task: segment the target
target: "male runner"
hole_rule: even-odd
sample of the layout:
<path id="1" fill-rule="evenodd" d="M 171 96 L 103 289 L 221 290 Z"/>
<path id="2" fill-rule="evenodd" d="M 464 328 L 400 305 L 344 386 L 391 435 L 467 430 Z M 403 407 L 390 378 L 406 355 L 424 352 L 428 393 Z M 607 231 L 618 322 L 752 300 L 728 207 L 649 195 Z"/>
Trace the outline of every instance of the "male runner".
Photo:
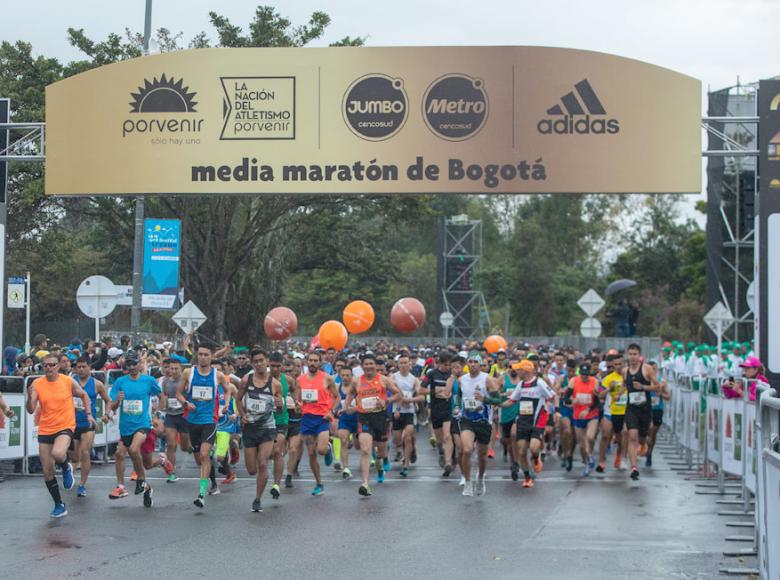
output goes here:
<path id="1" fill-rule="evenodd" d="M 446 389 L 451 370 L 451 356 L 447 351 L 443 351 L 438 354 L 437 366 L 426 373 L 420 389 L 421 393 L 430 396 L 431 425 L 434 432 L 435 441 L 439 454 L 439 465 L 444 468 L 443 477 L 449 477 L 453 469 L 452 462 L 453 445 L 451 433 L 452 412 L 451 401 L 451 392 Z"/>
<path id="2" fill-rule="evenodd" d="M 660 386 L 660 391 L 651 393 L 652 413 L 652 421 L 649 429 L 648 442 L 648 449 L 646 455 L 645 467 L 652 467 L 652 452 L 655 446 L 657 433 L 663 423 L 663 419 L 665 404 L 670 398 L 670 391 L 666 380 L 663 379 L 659 382 Z M 657 373 L 658 369 L 657 363 L 651 361 L 649 363 Z"/>
<path id="3" fill-rule="evenodd" d="M 273 449 L 273 477 L 274 481 L 270 493 L 274 499 L 278 499 L 281 492 L 280 484 L 284 471 L 284 456 L 287 450 L 287 438 L 290 421 L 290 414 L 300 408 L 300 398 L 296 381 L 286 373 L 281 372 L 284 358 L 280 352 L 272 352 L 269 358 L 269 365 L 272 377 L 280 383 L 283 404 L 280 410 L 275 407 L 274 416 L 276 431 L 276 437 Z"/>
<path id="4" fill-rule="evenodd" d="M 607 364 L 612 366 L 612 371 L 604 377 L 601 384 L 606 391 L 609 402 L 609 415 L 605 415 L 601 422 L 601 437 L 598 464 L 596 468 L 596 473 L 603 473 L 605 469 L 607 448 L 615 436 L 617 440 L 616 454 L 613 465 L 615 469 L 619 469 L 622 461 L 622 456 L 625 452 L 624 439 L 624 421 L 628 397 L 623 387 L 624 360 L 622 354 L 613 354 L 607 356 Z"/>
<path id="5" fill-rule="evenodd" d="M 415 430 L 415 403 L 424 400 L 424 396 L 419 393 L 420 385 L 419 380 L 411 372 L 411 362 L 408 354 L 402 353 L 398 359 L 399 370 L 392 375 L 392 380 L 402 393 L 402 400 L 393 404 L 393 416 L 392 425 L 395 449 L 399 450 L 403 449 L 403 465 L 399 475 L 405 478 L 408 474 L 408 469 L 412 462 L 412 457 L 416 455 Z"/>
<path id="6" fill-rule="evenodd" d="M 571 472 L 573 465 L 573 453 L 576 436 L 573 425 L 573 404 L 571 398 L 570 380 L 576 375 L 576 363 L 575 359 L 568 359 L 565 364 L 565 372 L 559 374 L 558 378 L 554 386 L 558 399 L 558 411 L 560 418 L 559 425 L 561 445 L 561 452 L 563 459 L 563 466 L 567 472 Z"/>
<path id="7" fill-rule="evenodd" d="M 233 483 L 236 479 L 236 475 L 231 466 L 230 450 L 233 437 L 238 431 L 238 416 L 235 399 L 238 388 L 233 382 L 233 380 L 240 385 L 240 378 L 230 375 L 231 364 L 222 365 L 223 372 L 230 379 L 227 387 L 220 385 L 218 389 L 218 395 L 220 412 L 218 417 L 217 430 L 214 449 L 214 455 L 215 461 L 219 462 L 221 468 L 220 472 L 225 474 L 224 484 Z"/>
<path id="8" fill-rule="evenodd" d="M 584 466 L 582 476 L 587 477 L 595 466 L 595 460 L 593 456 L 595 439 L 598 431 L 599 401 L 599 387 L 597 379 L 591 376 L 593 368 L 590 363 L 586 362 L 579 366 L 579 376 L 574 377 L 569 383 L 572 389 L 573 411 L 573 423 Z"/>
<path id="9" fill-rule="evenodd" d="M 45 483 L 54 503 L 54 507 L 50 515 L 54 518 L 59 518 L 68 514 L 66 506 L 62 500 L 54 469 L 56 463 L 62 470 L 63 487 L 67 490 L 73 489 L 74 481 L 72 466 L 67 462 L 67 455 L 76 426 L 75 416 L 74 397 L 79 397 L 83 404 L 88 423 L 92 426 L 96 425 L 91 409 L 90 398 L 75 379 L 59 373 L 58 357 L 47 353 L 43 358 L 42 365 L 45 375 L 34 380 L 29 388 L 26 408 L 28 413 L 33 414 L 40 405 L 40 414 L 38 422 L 39 457 L 41 462 Z"/>
<path id="10" fill-rule="evenodd" d="M 143 493 L 143 503 L 145 507 L 152 507 L 153 499 L 153 490 L 149 483 L 145 481 L 145 470 L 160 465 L 169 475 L 172 471 L 172 466 L 163 453 L 156 458 L 152 458 L 153 449 L 146 452 L 142 448 L 151 432 L 151 398 L 161 392 L 160 386 L 155 379 L 148 375 L 141 374 L 141 364 L 137 354 L 131 350 L 125 354 L 123 364 L 128 373 L 115 381 L 110 391 L 112 415 L 119 408 L 119 419 L 120 439 L 115 456 L 115 467 L 117 479 L 117 486 L 109 495 L 109 499 L 117 499 L 128 495 L 124 487 L 124 456 L 129 453 L 135 471 L 137 475 L 135 495 Z"/>
<path id="11" fill-rule="evenodd" d="M 295 362 L 301 360 L 296 358 L 286 360 L 284 366 L 285 372 L 292 380 L 296 386 L 297 398 L 294 399 L 294 409 L 290 404 L 289 398 L 286 402 L 288 409 L 288 421 L 287 444 L 288 448 L 287 471 L 285 478 L 285 488 L 293 488 L 293 475 L 298 476 L 298 467 L 302 454 L 302 449 L 303 443 L 300 431 L 302 414 L 301 410 L 300 389 L 298 380 L 302 372 L 302 366 Z"/>
<path id="12" fill-rule="evenodd" d="M 315 351 L 308 354 L 307 365 L 307 372 L 301 374 L 298 380 L 301 393 L 302 407 L 301 434 L 305 439 L 311 469 L 315 478 L 316 484 L 312 491 L 312 495 L 319 496 L 324 493 L 324 485 L 321 480 L 320 467 L 317 458 L 317 454 L 325 456 L 325 463 L 328 467 L 333 462 L 332 449 L 329 441 L 330 423 L 336 412 L 340 399 L 336 385 L 332 376 L 320 369 L 322 358 L 320 353 Z"/>
<path id="13" fill-rule="evenodd" d="M 384 482 L 384 472 L 382 466 L 387 455 L 387 429 L 386 410 L 389 402 L 400 400 L 403 396 L 400 390 L 389 377 L 379 374 L 377 370 L 376 359 L 373 354 L 364 354 L 361 364 L 364 373 L 349 385 L 345 386 L 347 396 L 344 405 L 347 413 L 352 414 L 356 410 L 350 405 L 353 399 L 357 400 L 356 408 L 358 413 L 359 429 L 358 439 L 361 453 L 360 463 L 362 482 L 358 493 L 365 498 L 373 494 L 368 484 L 371 456 L 376 442 L 377 454 L 377 483 Z M 388 392 L 393 393 L 388 398 Z"/>
<path id="14" fill-rule="evenodd" d="M 446 384 L 445 392 L 450 396 L 452 420 L 450 424 L 450 432 L 453 443 L 454 451 L 454 465 L 462 466 L 463 460 L 463 449 L 460 426 L 460 420 L 462 409 L 462 395 L 459 382 L 463 374 L 468 354 L 464 352 L 465 356 L 459 354 L 452 359 L 450 365 L 451 372 Z M 461 469 L 461 474 L 459 486 L 464 486 L 466 482 L 465 477 Z"/>
<path id="15" fill-rule="evenodd" d="M 77 497 L 86 497 L 86 486 L 91 466 L 91 452 L 93 448 L 96 426 L 90 423 L 86 410 L 80 397 L 73 397 L 76 414 L 76 427 L 74 435 L 74 454 L 79 458 L 80 466 L 80 483 L 77 490 Z M 90 416 L 96 417 L 96 400 L 99 395 L 104 402 L 104 407 L 106 411 L 111 402 L 104 384 L 100 381 L 93 378 L 91 374 L 91 367 L 87 358 L 82 356 L 77 361 L 75 367 L 75 379 L 90 398 Z"/>
<path id="16" fill-rule="evenodd" d="M 243 377 L 237 396 L 238 411 L 242 421 L 242 436 L 244 444 L 246 467 L 250 475 L 256 475 L 256 492 L 251 511 L 262 512 L 261 498 L 268 480 L 268 462 L 272 453 L 277 433 L 273 410 L 283 408 L 282 385 L 268 372 L 268 356 L 263 350 L 255 348 L 250 353 L 250 360 L 254 370 Z M 279 491 L 278 486 L 275 490 L 274 499 L 278 498 Z"/>
<path id="17" fill-rule="evenodd" d="M 628 430 L 628 453 L 631 466 L 630 478 L 635 481 L 639 479 L 639 472 L 637 466 L 637 457 L 642 454 L 639 449 L 640 445 L 646 451 L 646 440 L 652 418 L 651 402 L 648 393 L 657 392 L 662 388 L 657 380 L 655 368 L 641 361 L 641 346 L 632 342 L 627 349 L 628 364 L 624 372 L 624 389 L 628 395 L 628 405 L 625 415 L 625 423 Z"/>
<path id="18" fill-rule="evenodd" d="M 200 469 L 199 493 L 193 503 L 200 508 L 204 508 L 206 494 L 214 495 L 220 492 L 216 482 L 215 469 L 210 455 L 216 438 L 218 415 L 218 385 L 228 388 L 229 382 L 226 376 L 219 370 L 212 368 L 213 346 L 201 344 L 196 348 L 196 365 L 183 371 L 175 397 L 187 409 L 186 414 L 190 439 L 194 452 L 194 457 Z M 211 487 L 209 490 L 209 480 L 211 480 Z"/>
<path id="19" fill-rule="evenodd" d="M 515 446 L 517 427 L 516 423 L 519 411 L 519 404 L 516 403 L 508 407 L 499 407 L 499 421 L 501 436 L 501 441 L 509 455 L 511 460 L 510 475 L 513 481 L 517 481 L 519 476 L 519 464 L 516 459 Z M 502 395 L 507 396 L 515 390 L 520 380 L 517 370 L 511 367 L 520 361 L 513 354 L 510 360 L 510 370 L 500 379 L 501 391 Z"/>
<path id="20" fill-rule="evenodd" d="M 338 387 L 341 403 L 338 413 L 338 426 L 337 435 L 340 441 L 340 463 L 342 467 L 342 479 L 348 479 L 352 477 L 352 473 L 348 465 L 349 457 L 349 438 L 353 437 L 353 442 L 356 446 L 358 442 L 358 417 L 356 412 L 347 412 L 345 405 L 348 387 L 353 383 L 354 377 L 351 367 L 345 366 L 339 370 L 339 382 Z M 353 400 L 352 405 L 354 406 L 357 402 Z"/>
<path id="21" fill-rule="evenodd" d="M 167 371 L 159 381 L 161 386 L 160 401 L 160 408 L 166 411 L 164 423 L 166 443 L 166 454 L 174 469 L 168 477 L 167 483 L 175 483 L 178 479 L 175 472 L 176 459 L 177 437 L 182 451 L 187 452 L 190 448 L 189 425 L 184 415 L 185 407 L 176 396 L 181 379 L 182 369 L 181 363 L 178 359 L 168 358 L 163 362 L 167 367 Z"/>

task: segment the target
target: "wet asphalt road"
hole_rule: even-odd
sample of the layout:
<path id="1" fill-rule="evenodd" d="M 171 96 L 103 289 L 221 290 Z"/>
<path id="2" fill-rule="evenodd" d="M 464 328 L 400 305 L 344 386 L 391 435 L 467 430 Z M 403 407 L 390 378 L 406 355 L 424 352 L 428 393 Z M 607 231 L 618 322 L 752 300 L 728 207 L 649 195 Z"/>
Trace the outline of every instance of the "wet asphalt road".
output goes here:
<path id="1" fill-rule="evenodd" d="M 40 477 L 10 478 L 0 486 L 0 577 L 15 578 L 249 577 L 300 578 L 550 578 L 590 579 L 717 578 L 723 550 L 736 547 L 724 540 L 729 532 L 712 496 L 695 494 L 696 486 L 671 470 L 657 451 L 654 469 L 643 469 L 640 482 L 630 482 L 626 469 L 581 479 L 577 464 L 570 475 L 561 469 L 557 458 L 550 458 L 534 489 L 525 490 L 508 478 L 508 466 L 498 457 L 490 461 L 487 495 L 477 498 L 463 498 L 456 477 L 441 479 L 435 452 L 421 439 L 418 462 L 409 480 L 400 480 L 395 463 L 385 484 L 376 486 L 373 498 L 359 499 L 356 480 L 345 482 L 330 468 L 326 468 L 326 494 L 312 498 L 309 469 L 301 462 L 301 479 L 276 502 L 266 495 L 261 515 L 249 512 L 255 483 L 239 468 L 240 479 L 199 509 L 191 504 L 198 490 L 194 462 L 188 455 L 178 470 L 181 481 L 166 485 L 159 469 L 150 480 L 156 489 L 154 508 L 143 508 L 140 495 L 110 502 L 106 495 L 114 485 L 113 466 L 94 467 L 87 498 L 76 498 L 74 489 L 64 493 L 70 515 L 60 520 L 49 519 L 51 504 Z"/>

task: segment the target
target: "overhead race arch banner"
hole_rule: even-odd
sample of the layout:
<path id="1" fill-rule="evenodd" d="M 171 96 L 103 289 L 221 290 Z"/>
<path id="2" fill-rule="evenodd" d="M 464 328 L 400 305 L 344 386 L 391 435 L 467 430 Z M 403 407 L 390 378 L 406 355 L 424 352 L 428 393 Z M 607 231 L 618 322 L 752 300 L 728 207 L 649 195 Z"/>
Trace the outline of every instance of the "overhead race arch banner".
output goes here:
<path id="1" fill-rule="evenodd" d="M 50 85 L 46 90 L 46 193 L 56 195 L 322 193 L 698 193 L 701 189 L 701 88 L 699 80 L 650 64 L 603 53 L 545 47 L 443 47 L 335 48 L 266 48 L 189 50 L 144 57 L 104 66 Z"/>

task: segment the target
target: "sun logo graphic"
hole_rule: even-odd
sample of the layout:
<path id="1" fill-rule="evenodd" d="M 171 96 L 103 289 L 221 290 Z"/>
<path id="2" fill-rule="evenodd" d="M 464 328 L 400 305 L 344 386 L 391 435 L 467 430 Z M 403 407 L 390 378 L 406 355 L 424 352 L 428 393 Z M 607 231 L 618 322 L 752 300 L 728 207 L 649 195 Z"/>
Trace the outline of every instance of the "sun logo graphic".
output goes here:
<path id="1" fill-rule="evenodd" d="M 182 78 L 176 79 L 163 73 L 159 78 L 144 79 L 143 85 L 131 92 L 130 113 L 136 115 L 155 114 L 150 118 L 139 117 L 127 118 L 122 123 L 122 136 L 143 135 L 152 137 L 151 143 L 156 145 L 169 144 L 176 145 L 199 144 L 200 140 L 192 135 L 202 131 L 203 118 L 193 118 L 190 114 L 198 112 L 196 108 L 198 103 L 195 99 L 197 93 L 186 86 Z M 188 115 L 184 117 L 168 116 L 178 114 Z M 180 137 L 176 134 L 186 134 Z"/>
<path id="2" fill-rule="evenodd" d="M 144 80 L 144 86 L 138 88 L 138 93 L 130 93 L 133 100 L 130 104 L 132 113 L 195 112 L 196 103 L 193 99 L 197 93 L 189 91 L 189 87 L 183 86 L 183 78 L 176 81 L 172 76 L 169 80 L 164 73 L 159 80 L 155 77 L 151 82 L 147 79 Z"/>

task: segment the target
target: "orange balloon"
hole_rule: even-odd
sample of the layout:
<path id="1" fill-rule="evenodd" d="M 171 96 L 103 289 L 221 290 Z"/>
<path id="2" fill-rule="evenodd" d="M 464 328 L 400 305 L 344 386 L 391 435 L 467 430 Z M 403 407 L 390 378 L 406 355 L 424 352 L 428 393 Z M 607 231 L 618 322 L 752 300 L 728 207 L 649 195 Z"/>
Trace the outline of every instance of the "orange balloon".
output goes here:
<path id="1" fill-rule="evenodd" d="M 362 333 L 368 331 L 372 326 L 375 320 L 375 313 L 373 307 L 367 302 L 361 300 L 357 300 L 348 304 L 343 311 L 343 321 L 349 333 L 356 334 Z"/>
<path id="2" fill-rule="evenodd" d="M 346 327 L 340 322 L 333 319 L 322 324 L 319 330 L 318 336 L 321 347 L 326 349 L 333 348 L 339 351 L 343 350 L 347 343 L 348 339 L 348 333 Z"/>
<path id="3" fill-rule="evenodd" d="M 483 343 L 483 347 L 491 354 L 495 354 L 501 349 L 506 350 L 508 346 L 506 340 L 502 336 L 498 335 L 492 335 L 487 337 Z"/>

